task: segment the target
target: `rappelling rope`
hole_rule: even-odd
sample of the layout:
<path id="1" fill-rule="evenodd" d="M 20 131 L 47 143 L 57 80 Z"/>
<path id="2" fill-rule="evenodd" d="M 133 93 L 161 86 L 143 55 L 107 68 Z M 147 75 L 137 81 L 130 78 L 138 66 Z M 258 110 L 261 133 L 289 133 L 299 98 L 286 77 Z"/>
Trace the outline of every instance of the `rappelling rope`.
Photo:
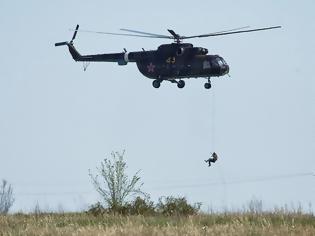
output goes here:
<path id="1" fill-rule="evenodd" d="M 216 104 L 215 97 L 215 92 L 216 91 L 212 90 L 212 95 L 211 114 L 212 118 L 211 123 L 211 144 L 212 152 L 214 152 L 216 147 L 215 146 L 216 142 L 215 144 L 215 118 L 216 114 L 215 109 L 215 102 Z"/>
<path id="2" fill-rule="evenodd" d="M 215 89 L 214 89 L 210 92 L 212 92 L 211 114 L 212 118 L 211 123 L 211 148 L 212 153 L 215 152 L 217 152 L 219 159 L 217 164 L 218 178 L 222 187 L 222 198 L 221 196 L 222 201 L 222 205 L 225 206 L 227 202 L 227 184 L 226 180 L 224 176 L 223 165 L 221 167 L 221 161 L 223 161 L 220 154 L 221 154 L 220 150 L 217 150 L 216 147 L 216 101 L 216 96 Z"/>

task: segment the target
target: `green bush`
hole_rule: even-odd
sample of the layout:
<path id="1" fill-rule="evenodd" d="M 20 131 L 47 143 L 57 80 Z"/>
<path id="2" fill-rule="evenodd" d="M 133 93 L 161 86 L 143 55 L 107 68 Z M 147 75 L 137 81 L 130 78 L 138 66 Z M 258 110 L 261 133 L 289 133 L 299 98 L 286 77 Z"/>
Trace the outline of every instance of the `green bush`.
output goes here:
<path id="1" fill-rule="evenodd" d="M 112 208 L 104 208 L 100 202 L 97 202 L 97 203 L 90 206 L 86 213 L 91 214 L 95 216 L 101 216 L 106 214 L 110 214 L 131 215 L 153 215 L 155 214 L 155 210 L 154 203 L 147 198 L 144 199 L 140 197 L 135 198 L 132 202 L 127 203 L 123 206 Z"/>
<path id="2" fill-rule="evenodd" d="M 182 216 L 194 215 L 197 214 L 200 209 L 201 205 L 201 203 L 196 203 L 192 205 L 188 203 L 186 198 L 184 197 L 180 197 L 176 198 L 171 196 L 169 197 L 160 198 L 158 203 L 156 207 L 157 212 L 167 216 L 171 216 L 175 215 Z"/>
<path id="3" fill-rule="evenodd" d="M 151 215 L 155 214 L 155 210 L 154 203 L 147 198 L 144 199 L 140 197 L 137 197 L 134 201 L 127 205 L 129 215 Z"/>
<path id="4" fill-rule="evenodd" d="M 101 216 L 107 214 L 132 215 L 159 215 L 159 214 L 167 216 L 183 216 L 194 215 L 198 213 L 200 209 L 201 203 L 196 203 L 192 205 L 188 203 L 185 197 L 180 197 L 176 198 L 171 196 L 167 197 L 160 198 L 156 205 L 151 201 L 150 201 L 149 197 L 143 198 L 138 196 L 131 202 L 127 203 L 123 206 L 114 208 L 104 208 L 99 202 L 91 206 L 86 212 L 95 216 Z"/>

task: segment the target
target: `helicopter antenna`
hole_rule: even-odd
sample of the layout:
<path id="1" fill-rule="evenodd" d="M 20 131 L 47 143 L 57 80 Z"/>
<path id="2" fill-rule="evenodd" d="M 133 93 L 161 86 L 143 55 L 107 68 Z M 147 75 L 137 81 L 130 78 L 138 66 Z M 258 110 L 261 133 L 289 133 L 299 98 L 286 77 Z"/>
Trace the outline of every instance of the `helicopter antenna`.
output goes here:
<path id="1" fill-rule="evenodd" d="M 90 61 L 83 61 L 83 69 L 85 72 L 90 64 Z"/>

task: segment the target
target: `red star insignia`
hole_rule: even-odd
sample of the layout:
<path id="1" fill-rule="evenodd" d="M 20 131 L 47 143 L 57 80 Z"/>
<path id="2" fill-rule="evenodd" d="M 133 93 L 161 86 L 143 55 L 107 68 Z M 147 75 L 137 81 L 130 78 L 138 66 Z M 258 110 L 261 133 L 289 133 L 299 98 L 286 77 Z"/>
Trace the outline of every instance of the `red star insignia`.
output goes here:
<path id="1" fill-rule="evenodd" d="M 156 67 L 151 61 L 149 65 L 147 65 L 148 72 L 151 73 L 149 72 L 154 73 L 155 67 Z"/>

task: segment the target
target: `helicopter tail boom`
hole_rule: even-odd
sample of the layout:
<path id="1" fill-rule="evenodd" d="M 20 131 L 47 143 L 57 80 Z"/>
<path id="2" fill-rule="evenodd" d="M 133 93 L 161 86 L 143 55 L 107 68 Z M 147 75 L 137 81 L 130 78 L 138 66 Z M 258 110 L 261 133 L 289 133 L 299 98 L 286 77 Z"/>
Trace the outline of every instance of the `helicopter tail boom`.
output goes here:
<path id="1" fill-rule="evenodd" d="M 55 43 L 55 46 L 68 46 L 69 51 L 75 61 L 81 61 L 86 62 L 84 61 L 91 62 L 91 61 L 98 62 L 116 62 L 120 65 L 125 65 L 129 62 L 134 62 L 133 60 L 130 61 L 129 58 L 128 53 L 126 51 L 122 53 L 99 54 L 93 55 L 81 55 L 76 49 L 73 44 L 73 42 L 76 37 L 79 28 L 78 24 L 75 29 L 75 31 L 72 38 L 70 42 L 67 41 Z"/>
<path id="2" fill-rule="evenodd" d="M 77 50 L 72 43 L 72 42 L 61 42 L 55 44 L 56 48 L 58 46 L 68 46 L 69 51 L 75 61 L 92 62 L 115 62 L 119 64 L 120 65 L 127 65 L 128 62 L 134 62 L 133 60 L 129 60 L 128 54 L 130 54 L 126 52 L 120 53 L 98 54 L 90 55 L 81 55 Z"/>

